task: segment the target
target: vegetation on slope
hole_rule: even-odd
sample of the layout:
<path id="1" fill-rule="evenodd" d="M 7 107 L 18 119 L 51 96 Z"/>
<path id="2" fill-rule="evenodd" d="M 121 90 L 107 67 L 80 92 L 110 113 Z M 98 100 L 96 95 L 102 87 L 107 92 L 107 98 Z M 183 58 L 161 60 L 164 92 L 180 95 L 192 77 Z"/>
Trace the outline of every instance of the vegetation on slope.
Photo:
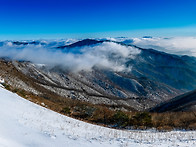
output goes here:
<path id="1" fill-rule="evenodd" d="M 41 105 L 55 111 L 68 116 L 92 123 L 106 126 L 115 128 L 132 129 L 142 129 L 155 128 L 159 130 L 168 130 L 177 129 L 196 130 L 196 112 L 175 112 L 155 113 L 146 112 L 130 111 L 131 112 L 126 111 L 122 111 L 117 108 L 112 109 L 105 105 L 94 105 L 90 103 L 80 101 L 67 98 L 59 98 L 53 99 L 47 96 L 40 97 L 32 94 L 20 89 L 17 89 L 9 85 L 5 84 L 4 85 L 5 88 L 12 91 L 25 98 L 33 102 Z"/>

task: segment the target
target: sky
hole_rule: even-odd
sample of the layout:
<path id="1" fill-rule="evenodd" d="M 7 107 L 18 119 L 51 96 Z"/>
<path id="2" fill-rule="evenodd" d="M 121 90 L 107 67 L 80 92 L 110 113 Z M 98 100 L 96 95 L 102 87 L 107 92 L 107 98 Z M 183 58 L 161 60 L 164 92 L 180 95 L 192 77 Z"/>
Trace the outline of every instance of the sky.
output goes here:
<path id="1" fill-rule="evenodd" d="M 0 0 L 0 40 L 13 39 L 54 38 L 77 38 L 100 37 L 115 37 L 119 36 L 132 37 L 144 36 L 148 35 L 153 36 L 196 36 L 196 0 L 27 0 Z"/>

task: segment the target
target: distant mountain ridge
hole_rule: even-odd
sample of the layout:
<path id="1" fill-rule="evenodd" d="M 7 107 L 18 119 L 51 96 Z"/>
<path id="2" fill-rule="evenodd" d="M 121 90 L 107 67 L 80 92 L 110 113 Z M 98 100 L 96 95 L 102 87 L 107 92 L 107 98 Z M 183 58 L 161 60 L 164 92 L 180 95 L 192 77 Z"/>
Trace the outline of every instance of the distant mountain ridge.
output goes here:
<path id="1" fill-rule="evenodd" d="M 69 45 L 61 46 L 56 47 L 62 49 L 67 48 L 71 48 L 78 47 L 87 46 L 94 45 L 99 43 L 103 43 L 105 41 L 100 41 L 92 39 L 86 39 L 79 41 Z"/>
<path id="2" fill-rule="evenodd" d="M 134 57 L 127 60 L 123 66 L 127 67 L 131 67 L 131 71 L 114 71 L 96 66 L 92 67 L 92 71 L 87 71 L 83 70 L 76 73 L 69 71 L 58 66 L 48 68 L 47 65 L 37 65 L 33 63 L 24 61 L 21 62 L 17 61 L 11 61 L 1 60 L 2 67 L 0 71 L 0 74 L 4 75 L 4 79 L 10 84 L 22 89 L 29 91 L 35 94 L 42 95 L 47 92 L 54 96 L 56 95 L 64 97 L 86 101 L 97 104 L 106 104 L 110 106 L 116 106 L 138 110 L 148 109 L 155 106 L 159 103 L 166 101 L 176 96 L 192 90 L 196 89 L 196 58 L 187 56 L 179 56 L 158 51 L 154 49 L 144 49 L 130 44 L 128 45 L 122 42 L 107 40 L 85 39 L 66 45 L 59 45 L 61 44 L 53 42 L 54 45 L 49 46 L 54 49 L 62 49 L 64 50 L 69 49 L 70 51 L 75 48 L 80 48 L 86 46 L 98 47 L 104 43 L 114 43 L 122 46 L 136 48 L 142 51 Z M 17 72 L 5 74 L 7 69 L 4 67 L 7 63 Z M 116 54 L 112 54 L 108 60 L 116 60 L 121 57 L 116 58 Z M 14 44 L 19 46 L 27 44 L 14 41 L 13 42 Z M 16 78 L 19 73 L 30 80 L 26 81 L 22 76 Z M 31 41 L 27 43 L 29 44 L 33 42 L 36 46 L 38 41 Z M 16 79 L 20 81 L 20 85 L 16 80 Z M 28 84 L 28 88 L 24 86 Z"/>

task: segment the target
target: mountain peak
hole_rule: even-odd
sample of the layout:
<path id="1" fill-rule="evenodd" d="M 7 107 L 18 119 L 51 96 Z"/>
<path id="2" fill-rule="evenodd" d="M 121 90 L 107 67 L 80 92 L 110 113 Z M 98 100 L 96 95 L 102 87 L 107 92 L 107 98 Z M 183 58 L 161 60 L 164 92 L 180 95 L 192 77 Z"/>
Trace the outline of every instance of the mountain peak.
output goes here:
<path id="1" fill-rule="evenodd" d="M 66 48 L 71 48 L 84 46 L 88 46 L 93 45 L 98 43 L 102 43 L 105 41 L 101 41 L 93 39 L 85 39 L 74 43 L 70 45 L 60 46 L 56 48 L 60 48 L 63 49 Z"/>

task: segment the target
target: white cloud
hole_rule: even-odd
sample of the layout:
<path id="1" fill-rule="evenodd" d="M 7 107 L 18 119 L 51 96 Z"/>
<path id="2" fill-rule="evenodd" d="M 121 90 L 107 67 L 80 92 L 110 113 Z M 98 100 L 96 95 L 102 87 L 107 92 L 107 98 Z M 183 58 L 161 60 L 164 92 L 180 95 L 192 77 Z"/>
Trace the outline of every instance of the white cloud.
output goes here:
<path id="1" fill-rule="evenodd" d="M 140 53 L 138 49 L 130 47 L 123 46 L 115 43 L 109 42 L 104 42 L 104 43 L 94 46 L 88 46 L 80 48 L 76 48 L 72 49 L 71 50 L 70 52 L 66 52 L 62 50 L 53 49 L 45 48 L 41 46 L 37 45 L 38 46 L 32 45 L 22 46 L 18 47 L 14 45 L 4 45 L 4 46 L 0 48 L 0 57 L 8 57 L 15 60 L 25 60 L 30 61 L 37 64 L 45 64 L 51 66 L 60 65 L 64 67 L 65 68 L 70 69 L 74 71 L 86 70 L 90 70 L 95 66 L 100 66 L 106 68 L 110 68 L 111 70 L 120 71 L 126 70 L 131 68 L 132 67 L 126 68 L 124 64 L 127 60 L 131 58 L 133 59 L 136 55 Z"/>
<path id="2" fill-rule="evenodd" d="M 156 37 L 158 38 L 134 38 L 134 44 L 141 47 L 147 48 L 151 48 L 155 49 L 169 53 L 175 54 L 182 55 L 196 56 L 196 37 L 182 37 L 164 38 L 160 38 Z"/>

